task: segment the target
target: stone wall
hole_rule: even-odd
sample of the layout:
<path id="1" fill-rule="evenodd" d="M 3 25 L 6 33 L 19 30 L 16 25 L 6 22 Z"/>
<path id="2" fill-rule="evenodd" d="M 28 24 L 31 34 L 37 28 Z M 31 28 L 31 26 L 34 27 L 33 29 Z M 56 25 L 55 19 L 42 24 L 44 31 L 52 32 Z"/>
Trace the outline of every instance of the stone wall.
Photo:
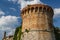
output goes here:
<path id="1" fill-rule="evenodd" d="M 55 34 L 51 31 L 38 30 L 30 30 L 32 31 L 27 32 L 29 33 L 25 32 L 22 34 L 22 38 L 20 39 L 25 40 L 55 40 L 54 35 Z"/>
<path id="2" fill-rule="evenodd" d="M 52 8 L 46 5 L 39 4 L 39 5 L 32 5 L 26 7 L 22 10 L 21 17 L 22 17 L 22 32 L 25 32 L 25 31 L 27 29 L 27 30 L 43 30 L 43 31 L 40 32 L 39 31 L 36 32 L 35 31 L 29 32 L 29 33 L 23 33 L 24 36 L 22 40 L 55 40 L 55 38 L 53 34 L 55 33 L 53 31 L 54 29 L 53 29 L 53 14 L 54 14 Z M 47 31 L 49 31 L 48 33 Z M 50 32 L 51 30 L 52 32 Z M 47 30 L 47 31 L 44 30 Z M 45 31 L 45 32 L 44 31 Z M 30 38 L 31 37 L 31 38 Z"/>

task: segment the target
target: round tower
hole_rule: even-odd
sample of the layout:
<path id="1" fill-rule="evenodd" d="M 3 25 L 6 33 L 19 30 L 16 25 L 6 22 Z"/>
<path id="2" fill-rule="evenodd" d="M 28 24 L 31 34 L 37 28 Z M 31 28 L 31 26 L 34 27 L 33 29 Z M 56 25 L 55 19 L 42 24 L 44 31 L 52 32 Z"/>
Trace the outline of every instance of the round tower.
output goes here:
<path id="1" fill-rule="evenodd" d="M 52 8 L 50 6 L 41 4 L 35 4 L 33 5 L 28 5 L 27 7 L 23 8 L 21 12 L 22 22 L 22 30 L 23 34 L 22 37 L 23 35 L 22 40 L 55 40 L 53 28 L 53 17 L 54 13 Z M 26 32 L 27 31 L 29 32 Z"/>

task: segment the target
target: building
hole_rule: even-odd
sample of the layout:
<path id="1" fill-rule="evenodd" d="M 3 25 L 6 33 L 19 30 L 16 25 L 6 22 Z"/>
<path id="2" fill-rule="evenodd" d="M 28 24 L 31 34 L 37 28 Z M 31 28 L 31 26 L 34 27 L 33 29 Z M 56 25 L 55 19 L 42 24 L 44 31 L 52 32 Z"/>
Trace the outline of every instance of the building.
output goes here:
<path id="1" fill-rule="evenodd" d="M 4 32 L 4 36 L 2 40 L 13 40 L 13 35 L 7 36 L 6 37 L 6 32 Z"/>
<path id="2" fill-rule="evenodd" d="M 54 13 L 52 8 L 50 6 L 42 4 L 32 4 L 34 5 L 29 5 L 22 9 L 21 13 L 22 21 L 22 31 L 23 33 L 21 39 L 24 40 L 55 40 L 54 30 L 53 26 L 54 28 L 53 23 L 53 17 Z"/>

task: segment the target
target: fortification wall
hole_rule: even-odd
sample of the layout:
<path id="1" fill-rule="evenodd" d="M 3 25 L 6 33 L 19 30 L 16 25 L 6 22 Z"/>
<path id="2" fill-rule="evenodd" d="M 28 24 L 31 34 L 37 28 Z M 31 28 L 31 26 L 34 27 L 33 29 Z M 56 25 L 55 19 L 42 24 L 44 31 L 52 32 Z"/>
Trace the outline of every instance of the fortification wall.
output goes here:
<path id="1" fill-rule="evenodd" d="M 38 30 L 30 30 L 28 33 L 26 32 L 23 33 L 21 39 L 24 40 L 55 40 L 55 36 L 53 32 L 49 32 Z"/>
<path id="2" fill-rule="evenodd" d="M 22 10 L 21 16 L 22 16 L 22 29 L 24 31 L 25 29 L 28 29 L 29 30 L 29 29 L 44 29 L 45 30 L 48 26 L 52 28 L 53 25 L 52 24 L 53 24 L 53 15 L 54 14 L 52 8 L 48 6 L 45 5 L 31 5 L 31 6 L 27 6 L 26 8 Z M 45 29 L 44 28 L 45 28 Z"/>
<path id="3" fill-rule="evenodd" d="M 22 28 L 23 36 L 24 34 L 23 40 L 55 40 L 55 38 L 53 34 L 54 34 L 53 29 L 53 14 L 54 16 L 53 9 L 52 8 L 46 5 L 38 4 L 34 4 L 36 5 L 28 5 L 27 7 L 23 8 L 22 13 L 21 11 L 22 23 Z M 28 34 L 27 32 L 26 34 L 26 30 L 29 30 Z M 30 38 L 31 36 L 32 38 Z M 32 32 L 31 33 L 31 31 L 32 31 Z M 33 37 L 33 36 L 34 36 L 35 37 Z"/>

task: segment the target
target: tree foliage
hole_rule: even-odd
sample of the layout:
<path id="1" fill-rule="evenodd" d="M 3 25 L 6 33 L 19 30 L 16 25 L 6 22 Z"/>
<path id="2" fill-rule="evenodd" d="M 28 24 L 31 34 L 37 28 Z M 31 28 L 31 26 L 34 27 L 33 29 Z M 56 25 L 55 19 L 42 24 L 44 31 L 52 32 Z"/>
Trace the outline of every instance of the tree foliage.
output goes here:
<path id="1" fill-rule="evenodd" d="M 57 27 L 55 27 L 54 30 L 56 40 L 60 40 L 60 29 Z"/>
<path id="2" fill-rule="evenodd" d="M 23 26 L 20 26 L 16 28 L 13 40 L 20 40 L 21 39 L 22 27 Z"/>
<path id="3" fill-rule="evenodd" d="M 13 40 L 21 40 L 22 30 L 22 26 L 20 26 L 16 28 Z M 60 40 L 60 29 L 58 27 L 54 27 L 54 31 L 56 40 Z M 29 32 L 27 29 L 26 32 Z"/>

